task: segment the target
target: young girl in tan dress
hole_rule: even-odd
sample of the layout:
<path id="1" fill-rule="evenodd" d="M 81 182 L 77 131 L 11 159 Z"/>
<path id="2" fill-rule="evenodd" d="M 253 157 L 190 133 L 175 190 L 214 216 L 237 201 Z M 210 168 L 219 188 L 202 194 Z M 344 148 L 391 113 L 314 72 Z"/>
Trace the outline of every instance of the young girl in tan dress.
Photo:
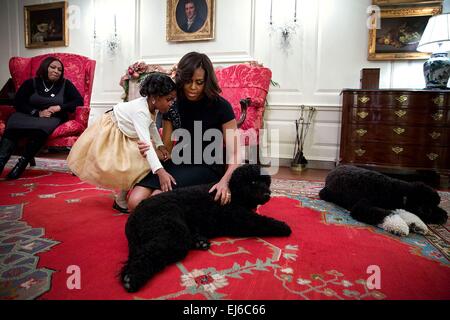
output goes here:
<path id="1" fill-rule="evenodd" d="M 170 77 L 161 73 L 153 72 L 143 80 L 140 91 L 142 97 L 128 102 L 119 103 L 106 113 L 92 125 L 88 127 L 73 146 L 67 160 L 68 165 L 72 172 L 82 180 L 98 186 L 115 189 L 128 190 L 144 177 L 151 171 L 158 176 L 160 183 L 171 190 L 172 184 L 176 184 L 175 180 L 162 166 L 155 149 L 159 150 L 163 159 L 168 158 L 168 152 L 165 148 L 156 126 L 156 111 L 167 112 L 176 98 L 175 84 Z M 140 154 L 137 144 L 138 140 L 146 141 L 150 146 L 145 158 Z"/>

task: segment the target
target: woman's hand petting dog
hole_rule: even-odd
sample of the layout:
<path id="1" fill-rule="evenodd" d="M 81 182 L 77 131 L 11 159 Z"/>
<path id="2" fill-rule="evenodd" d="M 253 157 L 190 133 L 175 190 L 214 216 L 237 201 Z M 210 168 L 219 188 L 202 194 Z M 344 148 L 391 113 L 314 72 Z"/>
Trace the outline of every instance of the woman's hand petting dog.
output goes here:
<path id="1" fill-rule="evenodd" d="M 176 182 L 174 178 L 163 168 L 157 170 L 156 173 L 159 179 L 160 183 L 161 191 L 165 192 L 173 190 L 172 189 L 172 184 L 176 185 Z"/>
<path id="2" fill-rule="evenodd" d="M 230 190 L 228 186 L 228 183 L 221 180 L 216 184 L 209 190 L 209 193 L 216 191 L 215 198 L 214 197 L 215 202 L 220 200 L 221 205 L 225 205 L 231 202 L 231 195 Z"/>

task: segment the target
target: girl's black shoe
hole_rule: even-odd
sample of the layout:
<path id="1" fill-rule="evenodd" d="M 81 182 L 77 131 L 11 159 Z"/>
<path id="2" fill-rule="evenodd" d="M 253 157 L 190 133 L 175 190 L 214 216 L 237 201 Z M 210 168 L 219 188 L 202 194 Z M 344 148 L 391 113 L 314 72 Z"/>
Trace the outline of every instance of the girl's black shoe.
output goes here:
<path id="1" fill-rule="evenodd" d="M 122 213 L 124 213 L 128 214 L 129 212 L 130 211 L 126 208 L 120 207 L 114 199 L 113 207 L 112 205 L 113 209 L 114 209 Z"/>

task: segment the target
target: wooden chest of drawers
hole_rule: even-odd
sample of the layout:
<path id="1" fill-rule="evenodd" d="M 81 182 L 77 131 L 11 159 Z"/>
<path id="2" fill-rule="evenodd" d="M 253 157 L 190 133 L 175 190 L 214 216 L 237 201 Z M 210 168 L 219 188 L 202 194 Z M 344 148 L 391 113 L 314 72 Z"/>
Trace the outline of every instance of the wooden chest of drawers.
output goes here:
<path id="1" fill-rule="evenodd" d="M 447 176 L 450 171 L 450 91 L 431 90 L 360 90 L 344 89 L 342 93 L 342 120 L 339 163 L 403 169 L 432 169 Z"/>

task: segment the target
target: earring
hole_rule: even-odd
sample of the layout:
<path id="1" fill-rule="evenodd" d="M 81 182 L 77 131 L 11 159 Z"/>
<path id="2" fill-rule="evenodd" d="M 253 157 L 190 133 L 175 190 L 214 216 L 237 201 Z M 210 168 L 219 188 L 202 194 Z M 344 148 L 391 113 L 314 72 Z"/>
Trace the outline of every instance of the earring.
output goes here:
<path id="1" fill-rule="evenodd" d="M 154 106 L 156 103 L 156 102 L 157 101 L 153 100 L 151 101 Z"/>

